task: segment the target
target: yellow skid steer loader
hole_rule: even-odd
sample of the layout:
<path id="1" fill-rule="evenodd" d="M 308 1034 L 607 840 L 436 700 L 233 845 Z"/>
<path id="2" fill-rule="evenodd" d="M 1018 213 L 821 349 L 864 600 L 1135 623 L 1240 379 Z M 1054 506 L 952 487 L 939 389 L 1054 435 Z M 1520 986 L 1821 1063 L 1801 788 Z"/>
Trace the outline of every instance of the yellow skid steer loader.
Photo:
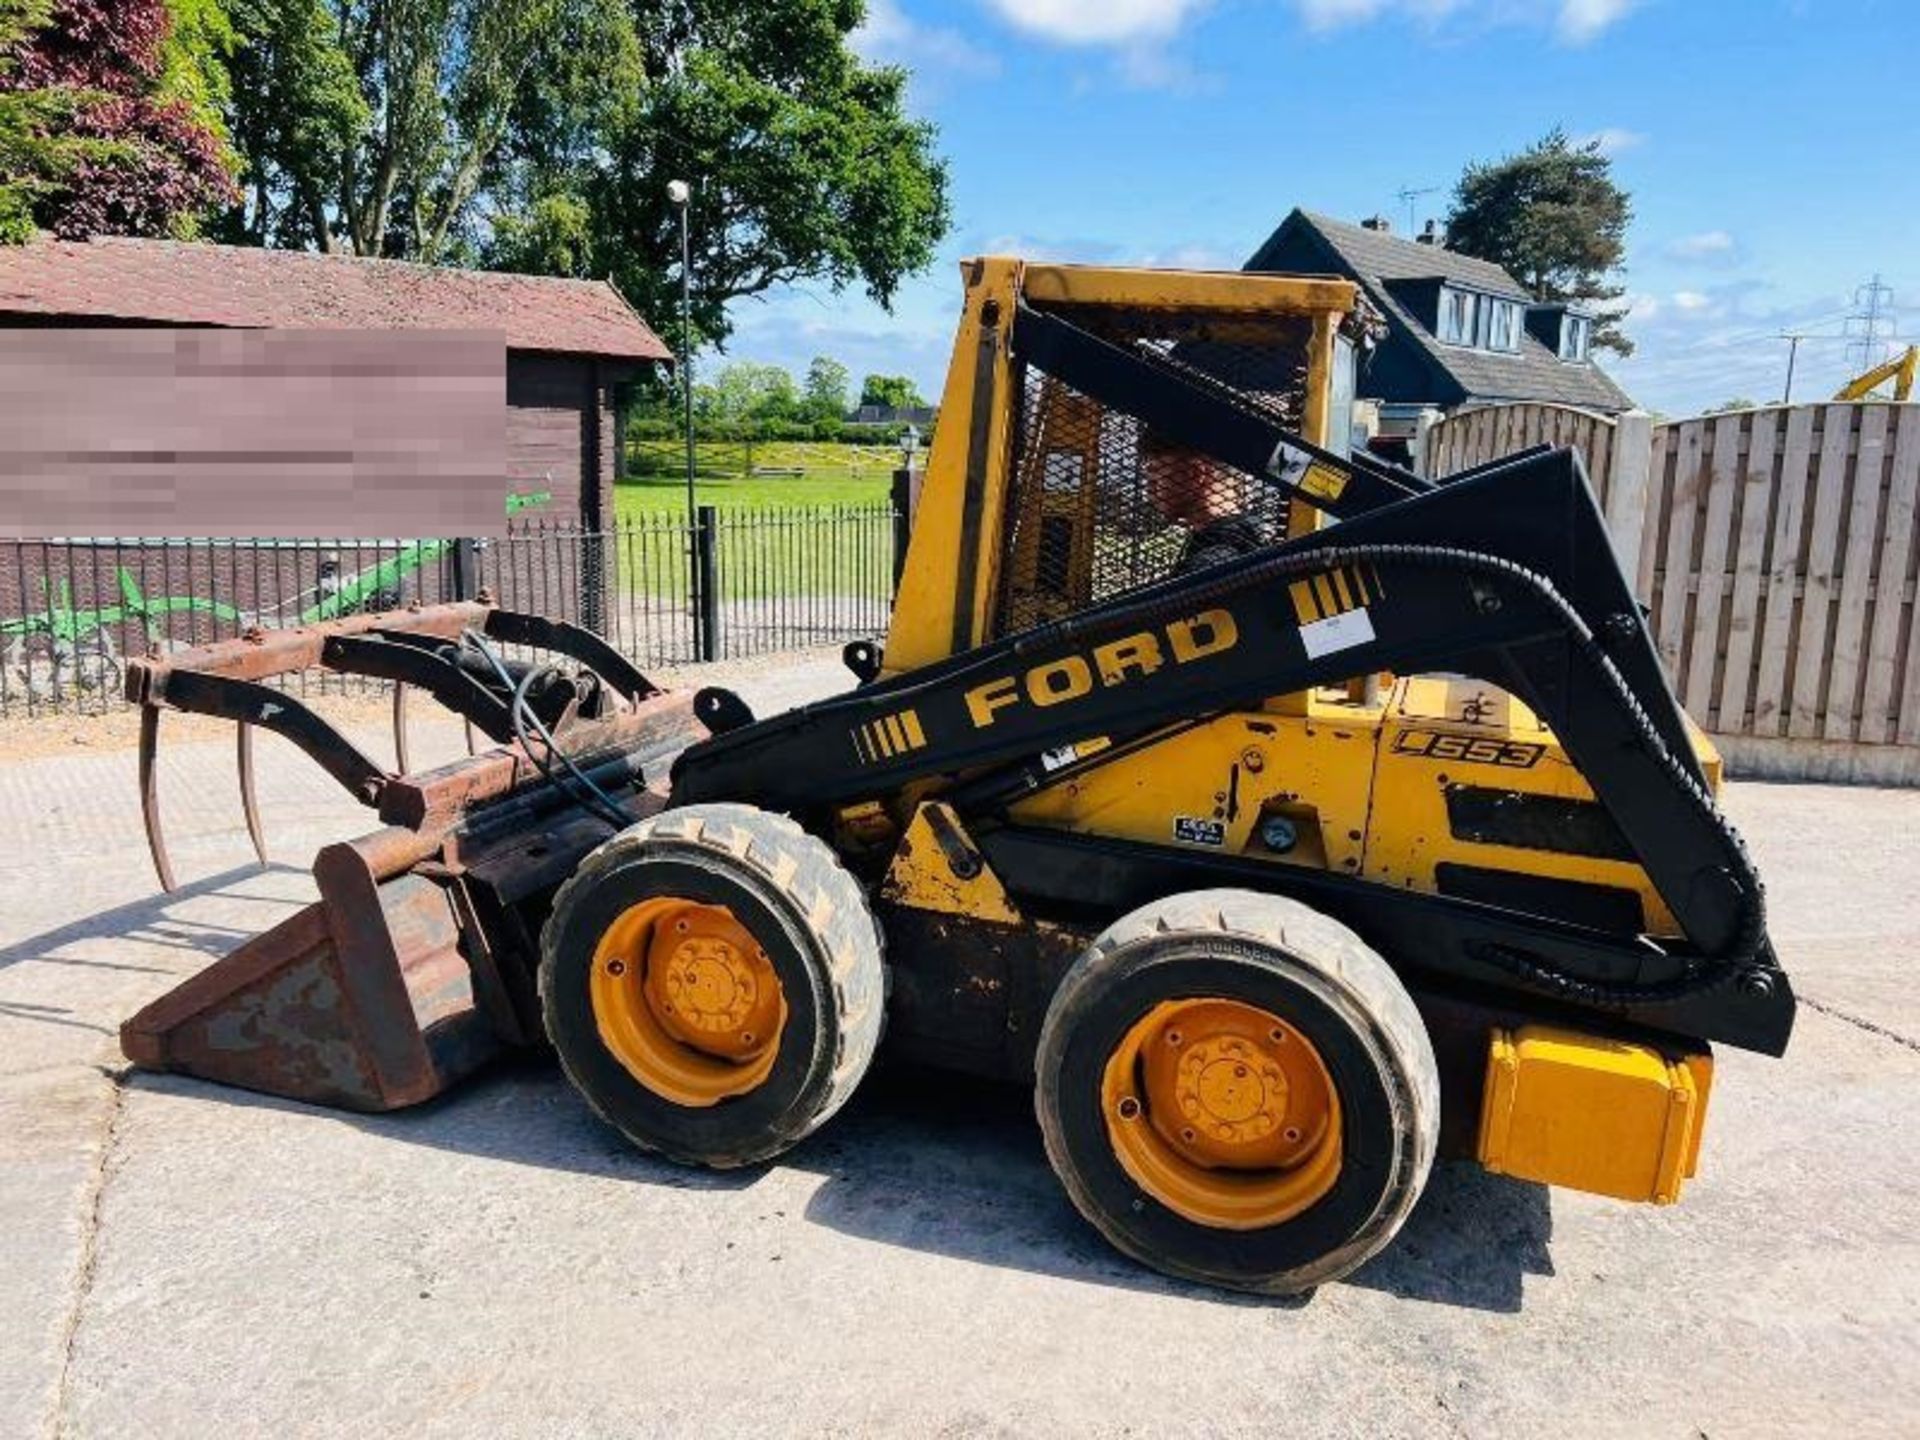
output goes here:
<path id="1" fill-rule="evenodd" d="M 1575 453 L 1537 450 L 1432 483 L 1347 448 L 1355 366 L 1373 325 L 1354 286 L 1328 279 L 1085 268 L 986 258 L 964 266 L 965 305 L 888 637 L 847 645 L 848 692 L 765 719 L 723 689 L 667 695 L 585 630 L 480 604 L 436 607 L 251 638 L 130 667 L 129 694 L 146 706 L 142 762 L 150 834 L 165 874 L 151 758 L 163 708 L 211 713 L 259 726 L 290 736 L 379 814 L 385 828 L 318 857 L 319 901 L 132 1018 L 122 1036 L 135 1062 L 327 1104 L 383 1110 L 424 1100 L 507 1047 L 550 1044 L 584 1099 L 638 1146 L 693 1165 L 762 1163 L 820 1128 L 851 1095 L 880 1047 L 961 1073 L 1031 1084 L 1049 1158 L 1079 1209 L 1121 1250 L 1167 1273 L 1258 1292 L 1295 1292 L 1350 1271 L 1391 1241 L 1442 1153 L 1515 1176 L 1656 1204 L 1674 1201 L 1699 1159 L 1715 1042 L 1781 1054 L 1795 1003 L 1767 940 L 1762 884 L 1715 802 L 1719 759 L 1678 708 Z M 386 772 L 269 680 L 309 665 L 431 691 L 499 747 L 424 776 Z"/>

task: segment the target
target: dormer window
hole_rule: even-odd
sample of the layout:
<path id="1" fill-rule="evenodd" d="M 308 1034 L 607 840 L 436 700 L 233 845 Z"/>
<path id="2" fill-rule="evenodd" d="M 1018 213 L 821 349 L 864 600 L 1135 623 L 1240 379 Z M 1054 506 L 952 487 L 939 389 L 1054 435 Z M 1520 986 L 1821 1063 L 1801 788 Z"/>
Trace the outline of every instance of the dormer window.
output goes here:
<path id="1" fill-rule="evenodd" d="M 1524 309 L 1519 302 L 1445 285 L 1440 291 L 1437 336 L 1444 343 L 1506 353 L 1518 353 Z"/>
<path id="2" fill-rule="evenodd" d="M 1569 312 L 1565 317 L 1561 328 L 1559 354 L 1560 360 L 1570 363 L 1584 362 L 1589 359 L 1592 333 L 1592 321 L 1590 317 Z"/>
<path id="3" fill-rule="evenodd" d="M 1530 306 L 1526 318 L 1527 328 L 1548 351 L 1565 364 L 1583 364 L 1589 362 L 1594 322 L 1591 315 L 1573 309 L 1563 302 L 1552 302 Z"/>

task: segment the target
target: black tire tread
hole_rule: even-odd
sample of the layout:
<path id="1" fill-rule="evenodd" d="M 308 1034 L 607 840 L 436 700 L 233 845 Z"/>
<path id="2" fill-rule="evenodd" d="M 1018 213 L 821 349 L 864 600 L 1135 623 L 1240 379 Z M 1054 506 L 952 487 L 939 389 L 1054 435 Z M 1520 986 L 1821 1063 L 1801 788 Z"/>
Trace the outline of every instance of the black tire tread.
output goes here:
<path id="1" fill-rule="evenodd" d="M 1061 1043 L 1060 1027 L 1073 1023 L 1074 1000 L 1119 950 L 1169 939 L 1208 935 L 1230 936 L 1279 949 L 1346 996 L 1372 1026 L 1376 1041 L 1391 1052 L 1395 1111 L 1414 1140 L 1413 1153 L 1373 1216 L 1347 1243 L 1309 1263 L 1252 1285 L 1180 1269 L 1161 1256 L 1144 1254 L 1106 1222 L 1069 1162 L 1066 1141 L 1058 1126 L 1058 1109 L 1038 1093 L 1036 1108 L 1050 1161 L 1077 1207 L 1116 1247 L 1151 1266 L 1190 1278 L 1273 1295 L 1296 1293 L 1348 1274 L 1385 1247 L 1405 1222 L 1424 1189 L 1437 1151 L 1440 1111 L 1439 1071 L 1426 1027 L 1406 989 L 1390 966 L 1345 925 L 1297 901 L 1246 890 L 1219 889 L 1188 892 L 1145 905 L 1120 918 L 1098 937 L 1064 979 L 1047 1014 L 1039 1044 L 1041 1084 L 1058 1071 L 1045 1060 Z"/>
<path id="2" fill-rule="evenodd" d="M 724 1154 L 686 1154 L 633 1136 L 603 1109 L 561 1052 L 561 1065 L 571 1084 L 600 1118 L 644 1149 L 684 1164 L 723 1169 L 751 1165 L 776 1157 L 824 1124 L 847 1103 L 877 1052 L 885 1019 L 886 976 L 883 935 L 862 886 L 840 863 L 833 849 L 786 816 L 738 803 L 706 803 L 662 812 L 623 831 L 603 843 L 559 889 L 543 937 L 539 984 L 543 1009 L 552 1012 L 553 949 L 571 903 L 588 892 L 602 874 L 641 854 L 675 854 L 743 872 L 783 896 L 792 918 L 805 927 L 828 966 L 842 1051 L 821 1102 L 795 1125 L 767 1135 L 763 1143 Z"/>

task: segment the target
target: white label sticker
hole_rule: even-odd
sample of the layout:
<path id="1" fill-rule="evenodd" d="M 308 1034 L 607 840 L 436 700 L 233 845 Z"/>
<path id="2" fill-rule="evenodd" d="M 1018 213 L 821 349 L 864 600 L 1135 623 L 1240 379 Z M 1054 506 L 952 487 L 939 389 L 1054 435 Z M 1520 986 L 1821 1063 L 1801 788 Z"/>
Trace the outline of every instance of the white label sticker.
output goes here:
<path id="1" fill-rule="evenodd" d="M 1072 764 L 1078 757 L 1077 747 L 1072 743 L 1042 752 L 1039 758 L 1044 771 L 1050 772 Z"/>
<path id="2" fill-rule="evenodd" d="M 1362 607 L 1301 626 L 1299 632 L 1308 657 L 1317 658 L 1375 641 L 1376 635 L 1366 608 Z"/>

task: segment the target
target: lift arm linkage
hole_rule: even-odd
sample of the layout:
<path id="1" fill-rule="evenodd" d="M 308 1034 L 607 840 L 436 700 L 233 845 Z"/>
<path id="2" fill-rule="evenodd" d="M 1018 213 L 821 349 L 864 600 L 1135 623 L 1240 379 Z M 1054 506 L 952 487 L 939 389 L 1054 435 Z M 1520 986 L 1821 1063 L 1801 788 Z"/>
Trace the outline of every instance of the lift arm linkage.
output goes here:
<path id="1" fill-rule="evenodd" d="M 673 804 L 741 797 L 780 810 L 885 798 L 914 782 L 968 777 L 964 793 L 979 793 L 983 776 L 1019 794 L 1107 760 L 1144 739 L 1277 696 L 1376 672 L 1460 671 L 1516 693 L 1547 722 L 1617 825 L 1683 930 L 1685 944 L 1624 946 L 1635 982 L 1565 966 L 1518 945 L 1486 958 L 1526 987 L 1585 1002 L 1654 1007 L 1711 989 L 1743 989 L 1758 1002 L 1789 1000 L 1765 937 L 1763 893 L 1737 837 L 1716 810 L 1638 605 L 1620 570 L 1577 454 L 1535 451 L 1423 490 L 1410 476 L 1322 452 L 1242 409 L 1221 455 L 1202 427 L 1179 417 L 1232 404 L 1109 345 L 1098 375 L 1048 358 L 1068 382 L 1233 465 L 1294 449 L 1345 483 L 1321 487 L 1346 503 L 1342 523 L 1201 572 L 1174 576 L 1061 620 L 789 714 L 721 734 L 686 751 L 674 769 Z M 1323 575 L 1345 607 L 1329 619 L 1299 601 L 1299 586 Z M 1085 756 L 1076 746 L 1098 738 L 1105 748 Z"/>

